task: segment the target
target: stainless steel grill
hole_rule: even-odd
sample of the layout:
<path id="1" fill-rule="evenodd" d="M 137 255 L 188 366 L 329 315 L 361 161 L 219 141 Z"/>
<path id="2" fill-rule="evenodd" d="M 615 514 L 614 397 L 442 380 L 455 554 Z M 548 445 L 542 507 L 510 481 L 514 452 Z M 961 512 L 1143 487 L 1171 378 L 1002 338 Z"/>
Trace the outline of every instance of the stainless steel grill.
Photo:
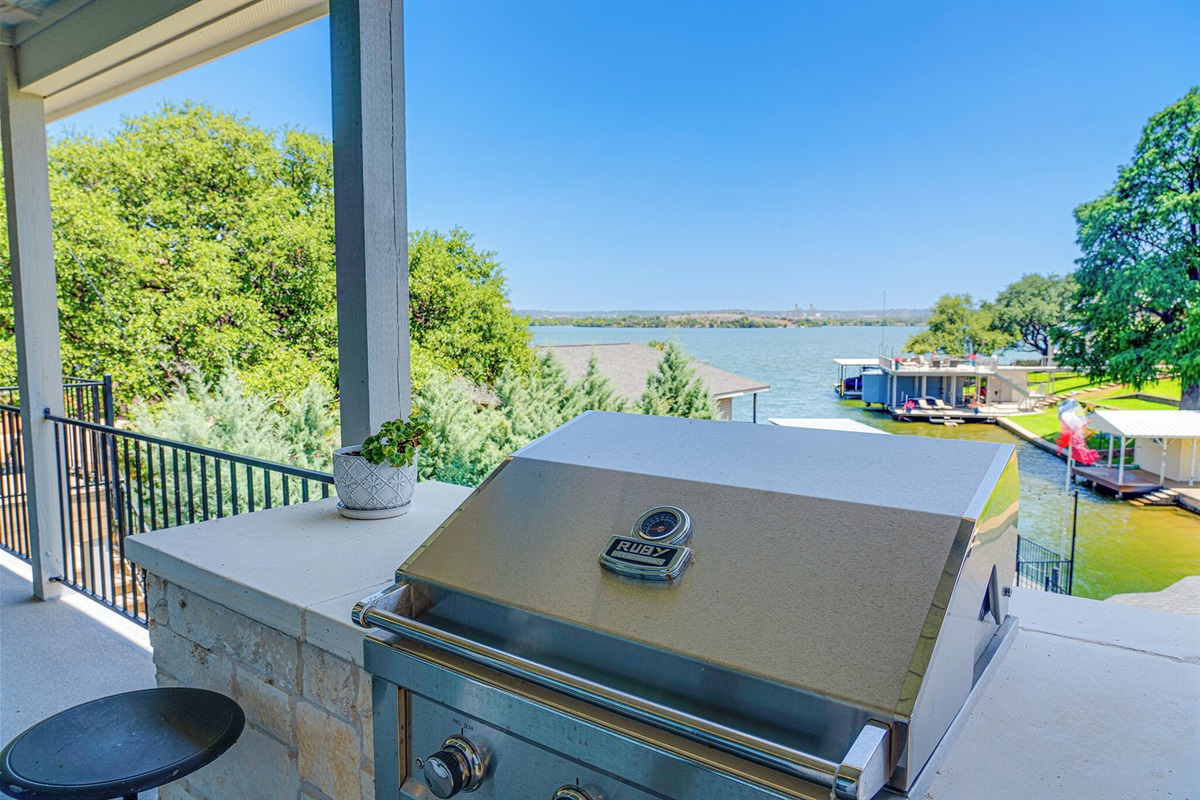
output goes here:
<path id="1" fill-rule="evenodd" d="M 366 665 L 374 677 L 378 798 L 478 797 L 505 800 L 864 798 L 916 795 L 1016 627 L 1005 613 L 1014 564 L 1018 499 L 1016 457 L 1010 446 L 589 412 L 525 448 L 499 468 L 396 573 L 397 585 L 355 607 L 356 622 L 382 630 L 365 641 Z"/>

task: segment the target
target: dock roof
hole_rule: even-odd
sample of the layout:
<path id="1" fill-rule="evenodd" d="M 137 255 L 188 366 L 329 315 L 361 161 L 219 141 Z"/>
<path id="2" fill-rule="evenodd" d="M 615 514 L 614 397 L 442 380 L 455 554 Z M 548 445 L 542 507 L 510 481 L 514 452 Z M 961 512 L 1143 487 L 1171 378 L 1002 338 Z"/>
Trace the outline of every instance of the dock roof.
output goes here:
<path id="1" fill-rule="evenodd" d="M 536 347 L 539 352 L 551 351 L 564 366 L 570 379 L 577 380 L 585 374 L 589 360 L 595 354 L 600 372 L 609 379 L 615 394 L 635 402 L 645 390 L 647 375 L 656 370 L 664 352 L 640 343 L 611 343 L 605 344 L 550 345 Z M 691 365 L 716 400 L 768 391 L 771 387 L 760 381 L 720 369 L 693 359 Z"/>
<path id="2" fill-rule="evenodd" d="M 879 358 L 837 358 L 833 360 L 840 366 L 867 366 L 879 364 Z"/>
<path id="3" fill-rule="evenodd" d="M 889 435 L 887 432 L 855 420 L 843 418 L 769 418 L 770 423 L 778 426 L 854 432 Z"/>
<path id="4" fill-rule="evenodd" d="M 1120 410 L 1102 409 L 1092 413 L 1090 421 L 1091 426 L 1095 431 L 1131 438 L 1139 437 L 1165 439 L 1182 438 L 1187 439 L 1196 438 L 1200 439 L 1200 411 L 1184 410 Z"/>

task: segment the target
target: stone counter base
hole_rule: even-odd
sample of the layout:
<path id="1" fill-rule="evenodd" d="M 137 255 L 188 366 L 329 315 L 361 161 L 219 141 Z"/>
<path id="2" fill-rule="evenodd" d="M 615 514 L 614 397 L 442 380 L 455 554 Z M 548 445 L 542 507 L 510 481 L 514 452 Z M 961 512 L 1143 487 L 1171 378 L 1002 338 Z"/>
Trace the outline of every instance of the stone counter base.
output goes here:
<path id="1" fill-rule="evenodd" d="M 159 686 L 193 686 L 231 694 L 246 713 L 247 725 L 240 739 L 227 753 L 208 766 L 159 790 L 161 800 L 229 800 L 236 798 L 294 800 L 375 800 L 371 730 L 371 683 L 369 674 L 358 666 L 153 575 L 148 575 L 149 628 Z"/>

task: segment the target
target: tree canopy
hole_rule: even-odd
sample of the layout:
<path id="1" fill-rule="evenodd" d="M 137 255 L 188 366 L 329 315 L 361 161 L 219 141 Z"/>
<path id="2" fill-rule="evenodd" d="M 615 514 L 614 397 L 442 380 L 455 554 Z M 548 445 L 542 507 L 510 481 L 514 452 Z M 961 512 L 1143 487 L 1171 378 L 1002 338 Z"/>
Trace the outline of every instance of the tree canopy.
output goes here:
<path id="1" fill-rule="evenodd" d="M 194 366 L 208 382 L 235 368 L 252 388 L 296 390 L 318 377 L 331 387 L 336 382 L 336 330 L 333 252 L 332 155 L 329 141 L 297 130 L 274 134 L 203 106 L 185 104 L 127 120 L 112 137 L 71 136 L 50 147 L 50 186 L 64 371 L 87 377 L 110 371 L 125 396 L 162 394 Z M 7 240 L 1 256 L 8 262 Z"/>
<path id="2" fill-rule="evenodd" d="M 954 294 L 943 296 L 936 302 L 927 328 L 910 337 L 904 345 L 904 350 L 913 353 L 939 353 L 953 355 L 962 355 L 974 353 L 991 353 L 1006 347 L 1014 341 L 1015 337 L 994 328 L 994 313 L 989 306 L 978 307 L 969 294 Z"/>
<path id="3" fill-rule="evenodd" d="M 471 235 L 459 228 L 453 228 L 447 236 L 432 230 L 410 234 L 409 250 L 410 331 L 412 348 L 428 357 L 427 363 L 464 377 L 477 384 L 492 386 L 507 367 L 524 373 L 533 365 L 527 318 L 515 315 L 509 307 L 505 279 L 493 252 L 475 250 Z"/>
<path id="4" fill-rule="evenodd" d="M 1188 343 L 1194 340 L 1196 304 L 1200 299 L 1200 92 L 1194 87 L 1182 99 L 1150 118 L 1135 149 L 1132 162 L 1121 169 L 1115 185 L 1102 196 L 1075 209 L 1081 252 L 1060 354 L 1061 362 L 1083 368 L 1090 374 L 1140 386 L 1157 378 L 1164 371 L 1183 380 L 1182 408 L 1200 408 L 1200 363 Z"/>
<path id="5" fill-rule="evenodd" d="M 1066 303 L 1074 284 L 1070 276 L 1027 274 L 1000 292 L 995 301 L 990 305 L 993 315 L 992 326 L 1004 334 L 1047 357 L 1052 355 L 1055 329 L 1062 324 L 1066 313 Z"/>
<path id="6" fill-rule="evenodd" d="M 332 147 L 325 137 L 294 130 L 266 131 L 241 118 L 189 102 L 125 120 L 111 137 L 71 135 L 50 146 L 50 187 L 64 372 L 89 377 L 112 372 L 121 400 L 165 396 L 194 371 L 210 384 L 229 371 L 236 371 L 251 392 L 283 399 L 316 379 L 332 389 L 338 381 Z M 509 310 L 504 279 L 493 254 L 474 249 L 469 234 L 455 228 L 446 236 L 430 230 L 412 233 L 409 245 L 413 365 L 417 383 L 435 366 L 490 386 L 508 366 L 524 372 L 532 365 L 526 321 Z M 0 381 L 15 382 L 15 351 L 7 229 L 0 229 L 0 261 L 5 281 L 0 300 Z"/>

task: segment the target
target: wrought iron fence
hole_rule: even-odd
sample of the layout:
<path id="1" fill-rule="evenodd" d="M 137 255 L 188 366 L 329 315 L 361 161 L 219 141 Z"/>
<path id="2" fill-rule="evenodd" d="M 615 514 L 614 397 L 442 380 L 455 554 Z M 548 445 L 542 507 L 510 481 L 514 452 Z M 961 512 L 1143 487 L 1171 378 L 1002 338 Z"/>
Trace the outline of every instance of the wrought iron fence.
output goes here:
<path id="1" fill-rule="evenodd" d="M 1016 561 L 1017 585 L 1055 593 L 1071 594 L 1073 579 L 1073 559 L 1064 558 L 1057 553 L 1029 539 L 1018 536 Z"/>
<path id="2" fill-rule="evenodd" d="M 27 562 L 30 558 L 29 528 L 25 486 L 24 459 L 19 387 L 0 387 L 0 547 Z M 96 423 L 113 424 L 113 400 L 111 376 L 105 375 L 101 381 L 63 377 L 64 413 L 66 417 Z"/>
<path id="3" fill-rule="evenodd" d="M 111 375 L 104 375 L 102 379 L 96 380 L 71 377 L 63 377 L 64 416 L 79 420 L 112 425 L 114 417 L 113 386 Z M 0 405 L 16 407 L 20 407 L 20 389 L 16 386 L 0 387 Z"/>
<path id="4" fill-rule="evenodd" d="M 24 457 L 19 406 L 0 402 L 0 547 L 26 561 L 30 560 L 29 533 L 24 474 Z"/>
<path id="5" fill-rule="evenodd" d="M 333 475 L 196 446 L 65 417 L 49 416 L 55 427 L 61 519 L 64 538 L 65 583 L 144 624 L 146 617 L 143 571 L 125 559 L 124 544 L 129 535 L 287 505 L 330 496 Z"/>

